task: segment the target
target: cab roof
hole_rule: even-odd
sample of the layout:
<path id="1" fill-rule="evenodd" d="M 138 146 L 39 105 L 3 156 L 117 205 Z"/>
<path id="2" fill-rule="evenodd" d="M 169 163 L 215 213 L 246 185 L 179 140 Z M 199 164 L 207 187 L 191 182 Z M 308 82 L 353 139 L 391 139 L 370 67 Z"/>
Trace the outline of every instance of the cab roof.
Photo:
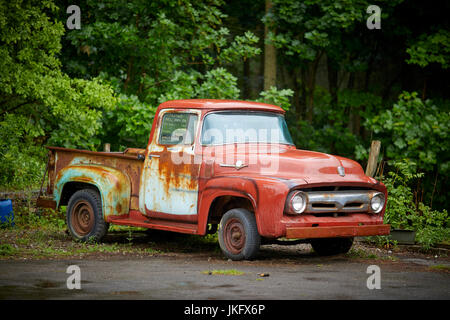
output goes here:
<path id="1" fill-rule="evenodd" d="M 192 109 L 215 110 L 254 110 L 274 112 L 281 113 L 286 113 L 283 109 L 278 106 L 263 103 L 247 101 L 237 100 L 204 99 L 188 99 L 184 100 L 173 100 L 167 101 L 159 105 L 158 109 L 165 109 L 169 108 L 180 109 Z"/>

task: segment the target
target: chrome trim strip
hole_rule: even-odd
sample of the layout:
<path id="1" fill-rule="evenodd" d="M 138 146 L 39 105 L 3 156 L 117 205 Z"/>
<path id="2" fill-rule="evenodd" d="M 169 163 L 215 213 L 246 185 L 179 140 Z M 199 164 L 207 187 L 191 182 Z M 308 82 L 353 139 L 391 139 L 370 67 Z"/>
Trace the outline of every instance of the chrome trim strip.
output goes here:
<path id="1" fill-rule="evenodd" d="M 220 163 L 219 166 L 222 167 L 232 167 L 236 169 L 237 170 L 239 170 L 245 167 L 248 167 L 248 165 L 243 163 L 242 161 L 238 160 L 234 165 L 230 164 L 226 164 Z"/>

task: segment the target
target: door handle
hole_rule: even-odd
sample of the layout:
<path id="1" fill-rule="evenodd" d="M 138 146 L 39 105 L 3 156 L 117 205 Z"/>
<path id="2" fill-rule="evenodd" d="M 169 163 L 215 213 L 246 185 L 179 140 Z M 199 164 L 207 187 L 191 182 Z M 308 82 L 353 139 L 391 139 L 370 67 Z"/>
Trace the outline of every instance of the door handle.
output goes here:
<path id="1" fill-rule="evenodd" d="M 148 156 L 150 161 L 152 158 L 160 158 L 160 155 L 156 154 L 149 154 Z M 150 165 L 148 163 L 145 168 L 148 169 L 150 169 Z"/>

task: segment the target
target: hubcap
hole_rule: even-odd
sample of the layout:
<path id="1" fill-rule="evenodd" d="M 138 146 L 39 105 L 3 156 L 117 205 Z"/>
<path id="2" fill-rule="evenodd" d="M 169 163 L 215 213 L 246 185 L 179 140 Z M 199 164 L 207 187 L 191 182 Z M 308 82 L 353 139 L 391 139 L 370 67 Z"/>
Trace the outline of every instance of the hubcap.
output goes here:
<path id="1" fill-rule="evenodd" d="M 92 229 L 94 225 L 94 213 L 91 205 L 87 201 L 83 201 L 83 200 L 76 203 L 73 208 L 71 214 L 72 225 L 74 230 L 78 235 L 83 236 L 87 235 Z"/>
<path id="2" fill-rule="evenodd" d="M 242 250 L 245 244 L 245 231 L 243 226 L 241 222 L 237 219 L 230 219 L 224 227 L 224 241 L 227 248 L 232 254 L 239 254 Z"/>

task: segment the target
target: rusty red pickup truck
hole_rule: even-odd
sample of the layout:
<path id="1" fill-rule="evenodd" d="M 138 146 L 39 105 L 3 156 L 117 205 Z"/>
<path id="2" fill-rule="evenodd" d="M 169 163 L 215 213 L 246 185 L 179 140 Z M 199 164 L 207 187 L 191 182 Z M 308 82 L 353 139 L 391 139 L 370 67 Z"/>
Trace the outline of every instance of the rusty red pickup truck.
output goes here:
<path id="1" fill-rule="evenodd" d="M 284 117 L 285 111 L 277 106 L 261 103 L 230 100 L 195 99 L 167 101 L 161 104 L 157 109 L 146 149 L 129 148 L 122 152 L 97 152 L 56 147 L 49 147 L 46 190 L 38 199 L 38 206 L 56 208 L 67 206 L 67 224 L 72 237 L 81 241 L 92 240 L 100 241 L 108 231 L 109 224 L 123 225 L 200 235 L 218 232 L 219 245 L 226 257 L 233 260 L 251 259 L 256 256 L 261 244 L 279 239 L 295 239 L 310 243 L 317 254 L 329 255 L 348 252 L 355 236 L 389 235 L 390 226 L 382 223 L 387 199 L 386 187 L 380 182 L 364 174 L 362 167 L 357 162 L 338 156 L 297 149 L 293 143 Z"/>

